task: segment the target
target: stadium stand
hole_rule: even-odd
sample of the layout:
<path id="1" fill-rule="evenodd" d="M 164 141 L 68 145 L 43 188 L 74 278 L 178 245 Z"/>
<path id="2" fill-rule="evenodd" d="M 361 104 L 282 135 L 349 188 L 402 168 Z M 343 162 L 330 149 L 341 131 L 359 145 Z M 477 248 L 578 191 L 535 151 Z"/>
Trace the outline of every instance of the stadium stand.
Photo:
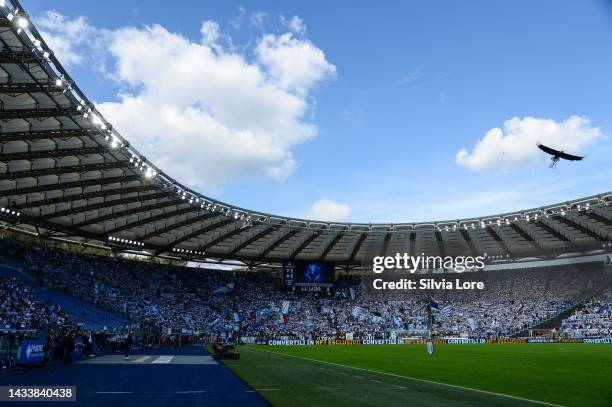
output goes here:
<path id="1" fill-rule="evenodd" d="M 563 335 L 572 338 L 609 337 L 612 335 L 612 290 L 608 289 L 605 292 L 588 302 L 574 314 L 562 322 L 561 327 Z"/>
<path id="2" fill-rule="evenodd" d="M 226 341 L 238 335 L 257 338 L 262 341 L 273 338 L 319 339 L 339 337 L 349 333 L 355 337 L 387 338 L 401 333 L 422 334 L 426 329 L 429 297 L 409 293 L 375 292 L 364 289 L 365 282 L 358 276 L 339 276 L 336 290 L 329 294 L 288 292 L 281 287 L 279 274 L 271 272 L 218 271 L 195 269 L 77 253 L 11 241 L 10 246 L 12 259 L 22 262 L 23 272 L 49 289 L 36 291 L 45 294 L 42 298 L 62 305 L 62 312 L 92 329 L 117 328 L 128 323 L 162 332 L 203 333 L 209 337 L 220 335 Z M 487 289 L 480 292 L 470 291 L 442 295 L 438 298 L 449 311 L 436 317 L 434 328 L 439 335 L 475 338 L 510 336 L 552 318 L 597 294 L 608 283 L 599 263 L 561 267 L 498 271 L 483 273 L 478 278 L 486 282 Z M 588 317 L 596 310 L 604 310 L 609 296 L 596 299 L 598 306 L 586 307 L 568 321 L 589 323 L 589 334 L 594 335 L 610 321 Z M 114 324 L 89 325 L 88 313 L 92 308 L 124 316 Z M 29 329 L 40 328 L 41 323 L 27 324 Z M 35 289 L 25 289 L 31 297 Z M 63 292 L 49 297 L 56 290 Z M 22 284 L 12 278 L 12 284 Z M 595 326 L 595 320 L 603 322 Z"/>

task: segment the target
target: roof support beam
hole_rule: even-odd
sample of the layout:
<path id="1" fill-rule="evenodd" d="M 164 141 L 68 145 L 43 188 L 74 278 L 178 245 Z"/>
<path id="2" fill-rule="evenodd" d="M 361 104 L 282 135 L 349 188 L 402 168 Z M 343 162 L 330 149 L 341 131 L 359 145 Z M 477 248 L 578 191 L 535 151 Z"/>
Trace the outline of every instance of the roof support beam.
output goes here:
<path id="1" fill-rule="evenodd" d="M 545 253 L 544 249 L 540 246 L 538 242 L 536 241 L 515 222 L 510 222 L 510 227 L 525 240 L 531 244 L 532 246 L 536 251 L 536 252 Z"/>
<path id="2" fill-rule="evenodd" d="M 410 239 L 409 237 L 410 243 L 410 253 L 412 256 L 416 256 L 416 230 L 415 232 L 414 230 L 410 232 Z"/>
<path id="3" fill-rule="evenodd" d="M 324 249 L 319 259 L 321 261 L 325 260 L 325 259 L 329 253 L 339 241 L 343 238 L 344 234 L 344 233 L 340 232 L 342 233 L 337 233 L 336 235 L 328 244 Z"/>
<path id="4" fill-rule="evenodd" d="M 459 228 L 460 233 L 468 245 L 468 246 L 473 257 L 477 257 L 478 253 L 471 239 L 471 238 L 467 232 L 468 231 L 463 228 Z"/>
<path id="5" fill-rule="evenodd" d="M 161 220 L 177 216 L 181 216 L 192 212 L 201 210 L 197 207 L 189 206 L 189 207 L 176 210 L 175 211 L 165 212 L 158 215 L 152 216 L 132 222 L 128 222 L 122 226 L 112 228 L 105 232 L 109 235 L 115 234 L 123 231 L 131 229 Z"/>
<path id="6" fill-rule="evenodd" d="M 173 192 L 161 192 L 163 193 L 150 194 L 135 196 L 135 197 L 115 199 L 91 205 L 88 204 L 74 208 L 67 209 L 41 216 L 38 218 L 41 220 L 63 217 L 101 209 L 138 202 L 146 202 L 146 201 L 163 199 L 173 195 Z"/>
<path id="7" fill-rule="evenodd" d="M 510 254 L 510 250 L 494 228 L 490 226 L 486 226 L 485 229 L 488 234 L 499 244 L 503 251 L 503 254 Z"/>
<path id="8" fill-rule="evenodd" d="M 278 238 L 278 239 L 263 250 L 259 257 L 264 258 L 266 258 L 268 254 L 270 254 L 273 250 L 298 233 L 300 231 L 299 227 L 294 229 L 290 229 L 283 235 Z"/>
<path id="9" fill-rule="evenodd" d="M 93 129 L 89 130 L 87 129 L 83 130 L 79 129 L 59 129 L 57 130 L 45 130 L 21 132 L 4 132 L 0 133 L 0 142 L 21 141 L 34 141 L 52 139 L 66 139 L 71 138 L 92 137 L 100 134 L 99 131 Z"/>
<path id="10" fill-rule="evenodd" d="M 13 206 L 12 209 L 21 210 L 31 208 L 41 207 L 63 203 L 102 197 L 117 195 L 122 195 L 134 193 L 140 193 L 158 189 L 158 187 L 153 185 L 144 185 L 135 187 L 110 189 L 87 193 L 80 193 L 67 195 L 55 198 L 32 201 Z"/>
<path id="11" fill-rule="evenodd" d="M 2 113 L 2 117 L 4 120 L 23 119 L 44 119 L 58 117 L 73 116 L 81 113 L 74 109 L 18 109 L 16 110 L 4 110 Z"/>
<path id="12" fill-rule="evenodd" d="M 557 239 L 563 242 L 571 242 L 568 238 L 557 231 L 542 221 L 540 219 L 537 224 L 548 233 L 552 235 Z"/>
<path id="13" fill-rule="evenodd" d="M 6 51 L 0 51 L 0 64 L 7 64 L 12 63 L 16 64 L 18 63 L 31 64 L 38 63 L 38 60 L 32 54 L 28 52 Z M 9 25 L 8 20 L 0 19 L 0 26 L 6 27 L 5 23 Z"/>
<path id="14" fill-rule="evenodd" d="M 386 233 L 383 239 L 379 255 L 381 256 L 385 256 L 387 251 L 388 246 L 392 236 L 393 235 L 389 232 L 390 233 Z"/>
<path id="15" fill-rule="evenodd" d="M 441 232 L 438 230 L 436 230 L 435 233 L 437 243 L 439 252 L 441 257 L 443 258 L 446 257 L 446 252 Z"/>
<path id="16" fill-rule="evenodd" d="M 142 177 L 138 175 L 134 175 L 132 176 L 105 177 L 88 180 L 48 184 L 38 186 L 15 189 L 12 189 L 0 191 L 0 197 L 19 196 L 23 196 L 24 194 L 37 193 L 63 189 L 82 188 L 97 185 L 105 185 L 118 183 L 120 184 L 135 181 L 141 181 Z"/>
<path id="17" fill-rule="evenodd" d="M 269 226 L 264 229 L 250 238 L 249 238 L 235 247 L 235 248 L 230 251 L 229 255 L 234 255 L 245 248 L 252 244 L 258 240 L 268 235 L 278 228 L 274 226 Z"/>
<path id="18" fill-rule="evenodd" d="M 322 232 L 320 231 L 316 231 L 310 236 L 295 249 L 292 253 L 289 258 L 293 260 L 299 253 L 303 250 L 313 241 L 320 236 Z"/>
<path id="19" fill-rule="evenodd" d="M 603 241 L 608 240 L 604 236 L 600 235 L 594 230 L 590 230 L 577 223 L 565 216 L 556 216 L 555 219 L 574 229 L 575 229 L 589 236 L 598 241 Z"/>
<path id="20" fill-rule="evenodd" d="M 143 240 L 150 239 L 150 238 L 164 234 L 185 226 L 198 223 L 204 220 L 210 219 L 220 215 L 219 213 L 215 213 L 209 212 L 201 215 L 178 222 L 168 225 L 160 229 L 157 229 L 142 236 L 138 239 Z"/>
<path id="21" fill-rule="evenodd" d="M 595 212 L 592 210 L 584 212 L 583 213 L 587 216 L 594 220 L 604 224 L 604 225 L 609 226 L 612 224 L 612 222 L 608 219 Z"/>
<path id="22" fill-rule="evenodd" d="M 182 204 L 185 201 L 179 200 L 174 200 L 170 201 L 166 201 L 149 205 L 143 205 L 137 208 L 132 208 L 101 216 L 92 217 L 92 218 L 73 224 L 73 227 L 77 228 L 81 228 L 85 226 L 119 218 L 122 217 L 163 208 Z"/>
<path id="23" fill-rule="evenodd" d="M 24 171 L 8 172 L 0 174 L 0 180 L 13 180 L 27 178 L 35 178 L 43 176 L 67 174 L 70 173 L 78 173 L 80 174 L 95 171 L 106 171 L 120 168 L 124 168 L 130 164 L 126 161 L 119 161 L 117 162 L 111 162 L 92 164 L 87 164 L 71 166 L 66 166 L 54 167 Z"/>
<path id="24" fill-rule="evenodd" d="M 2 83 L 0 86 L 0 93 L 9 93 L 20 94 L 25 93 L 48 92 L 63 92 L 64 89 L 58 86 L 53 83 L 40 84 L 30 83 Z"/>
<path id="25" fill-rule="evenodd" d="M 163 250 L 166 251 L 170 250 L 171 248 L 191 239 L 210 232 L 218 228 L 223 227 L 233 222 L 233 218 L 227 218 L 220 221 L 211 224 L 205 227 L 203 227 L 193 232 L 187 234 L 182 237 L 171 242 L 166 246 L 165 246 Z"/>
<path id="26" fill-rule="evenodd" d="M 235 229 L 214 239 L 198 248 L 198 251 L 203 251 L 205 252 L 216 245 L 244 231 L 245 227 L 239 226 L 238 225 Z"/>
<path id="27" fill-rule="evenodd" d="M 348 261 L 349 265 L 351 262 L 352 264 L 355 259 L 363 243 L 367 237 L 368 234 L 364 232 L 360 234 L 358 238 L 357 238 L 350 255 Z"/>
<path id="28" fill-rule="evenodd" d="M 0 153 L 0 161 L 5 162 L 24 160 L 32 161 L 33 160 L 49 158 L 55 158 L 75 156 L 86 156 L 95 154 L 99 154 L 101 155 L 108 152 L 107 148 L 99 147 L 87 147 L 81 148 L 60 149 L 52 150 L 32 151 L 12 153 Z"/>

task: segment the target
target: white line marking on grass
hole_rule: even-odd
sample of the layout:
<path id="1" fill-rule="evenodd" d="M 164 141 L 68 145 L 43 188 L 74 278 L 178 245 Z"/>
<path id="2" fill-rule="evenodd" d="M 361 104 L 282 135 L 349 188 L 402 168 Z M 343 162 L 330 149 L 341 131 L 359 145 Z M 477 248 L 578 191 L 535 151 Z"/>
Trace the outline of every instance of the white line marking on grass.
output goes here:
<path id="1" fill-rule="evenodd" d="M 500 393 L 462 386 L 445 383 L 424 379 L 407 376 L 363 368 L 346 365 L 299 356 L 286 354 L 255 348 L 241 348 L 245 349 L 268 353 L 276 355 L 295 358 L 312 361 L 325 364 L 352 369 L 373 373 L 394 377 L 412 380 L 415 381 L 439 385 L 457 389 L 466 390 L 500 397 L 529 402 L 536 404 L 558 407 L 563 407 L 562 405 L 536 400 Z"/>
<path id="2" fill-rule="evenodd" d="M 204 390 L 187 390 L 185 391 L 176 391 L 177 394 L 193 394 L 206 393 L 206 391 Z"/>
<path id="3" fill-rule="evenodd" d="M 369 381 L 376 383 L 384 383 L 381 381 L 372 379 Z"/>

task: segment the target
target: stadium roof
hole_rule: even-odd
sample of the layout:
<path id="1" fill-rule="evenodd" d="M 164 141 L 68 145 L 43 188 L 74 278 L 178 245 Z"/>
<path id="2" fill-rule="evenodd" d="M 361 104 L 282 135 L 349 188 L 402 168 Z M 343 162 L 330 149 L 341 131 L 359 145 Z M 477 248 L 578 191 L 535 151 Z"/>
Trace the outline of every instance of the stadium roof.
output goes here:
<path id="1" fill-rule="evenodd" d="M 186 259 L 234 259 L 249 262 L 278 262 L 285 259 L 331 260 L 343 264 L 358 264 L 365 252 L 378 254 L 401 252 L 442 256 L 459 253 L 486 254 L 494 259 L 529 257 L 554 257 L 562 253 L 611 250 L 612 230 L 612 192 L 528 210 L 476 218 L 431 222 L 387 224 L 336 223 L 283 217 L 244 209 L 201 195 L 173 179 L 139 153 L 98 111 L 58 61 L 17 1 L 0 1 L 0 213 L 0 217 L 6 225 L 46 236 L 91 242 L 122 250 L 143 250 L 155 255 L 175 256 Z"/>

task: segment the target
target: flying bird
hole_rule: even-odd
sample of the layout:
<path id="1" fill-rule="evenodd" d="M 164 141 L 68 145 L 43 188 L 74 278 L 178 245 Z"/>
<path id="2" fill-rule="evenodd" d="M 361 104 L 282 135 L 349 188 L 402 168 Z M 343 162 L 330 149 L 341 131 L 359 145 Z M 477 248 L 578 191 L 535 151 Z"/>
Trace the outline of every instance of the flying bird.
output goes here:
<path id="1" fill-rule="evenodd" d="M 559 151 L 552 148 L 546 146 L 540 143 L 537 143 L 538 148 L 551 156 L 551 161 L 550 168 L 555 168 L 558 162 L 562 159 L 573 161 L 579 161 L 583 160 L 584 156 L 579 156 L 568 154 L 563 151 Z"/>

